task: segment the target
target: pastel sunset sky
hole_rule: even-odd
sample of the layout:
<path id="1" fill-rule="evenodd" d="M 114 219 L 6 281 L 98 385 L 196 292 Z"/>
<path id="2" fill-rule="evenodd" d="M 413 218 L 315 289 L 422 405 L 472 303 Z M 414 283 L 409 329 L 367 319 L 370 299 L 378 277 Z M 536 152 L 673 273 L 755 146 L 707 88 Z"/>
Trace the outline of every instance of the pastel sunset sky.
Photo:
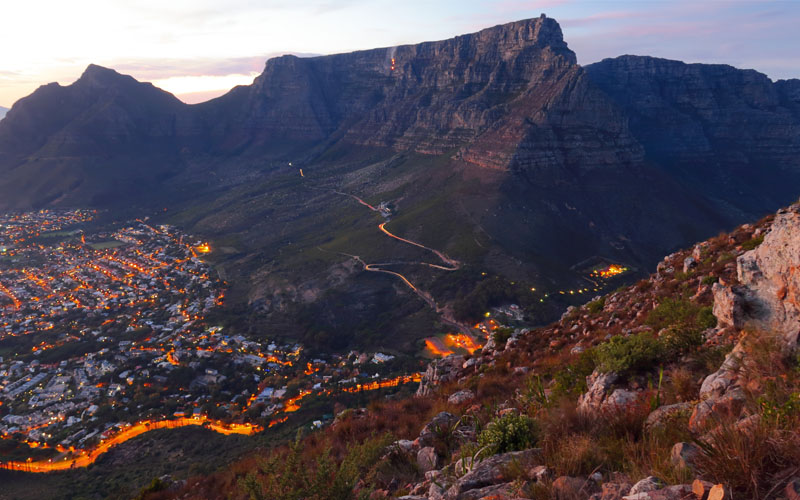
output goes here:
<path id="1" fill-rule="evenodd" d="M 285 53 L 324 54 L 437 40 L 544 13 L 560 22 L 567 42 L 582 65 L 623 54 L 649 55 L 693 62 L 722 63 L 759 70 L 774 79 L 800 78 L 800 0 L 397 0 L 9 0 L 3 4 L 3 22 L 0 28 L 0 106 L 8 107 L 43 84 L 55 81 L 66 85 L 76 80 L 90 62 L 108 67 L 168 90 L 187 102 L 198 102 L 221 94 L 237 84 L 249 84 L 261 70 L 267 58 Z"/>

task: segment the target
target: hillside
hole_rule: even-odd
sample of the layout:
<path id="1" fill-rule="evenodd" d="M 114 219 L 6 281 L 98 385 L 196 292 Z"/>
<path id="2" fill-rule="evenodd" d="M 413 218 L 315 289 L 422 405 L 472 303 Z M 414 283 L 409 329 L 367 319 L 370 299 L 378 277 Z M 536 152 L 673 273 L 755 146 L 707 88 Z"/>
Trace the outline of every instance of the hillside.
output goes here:
<path id="1" fill-rule="evenodd" d="M 649 278 L 566 312 L 560 321 L 539 329 L 495 330 L 493 341 L 473 357 L 453 356 L 431 363 L 415 399 L 374 401 L 368 409 L 342 412 L 330 428 L 315 432 L 293 444 L 231 465 L 225 472 L 172 484 L 155 485 L 145 498 L 403 498 L 407 500 L 503 498 L 612 499 L 794 498 L 800 489 L 797 403 L 800 392 L 798 349 L 798 266 L 800 262 L 800 205 L 794 205 L 774 215 L 667 256 Z"/>
<path id="2" fill-rule="evenodd" d="M 554 319 L 570 302 L 557 293 L 587 286 L 584 263 L 601 259 L 636 270 L 650 267 L 666 252 L 755 218 L 793 201 L 798 178 L 798 97 L 796 81 L 774 82 L 752 71 L 627 56 L 581 68 L 555 20 L 541 16 L 442 41 L 309 58 L 286 56 L 269 60 L 255 82 L 206 103 L 188 106 L 158 88 L 94 65 L 72 86 L 46 85 L 17 103 L 0 124 L 0 209 L 81 206 L 109 209 L 109 217 L 149 215 L 209 238 L 215 251 L 209 256 L 230 285 L 227 316 L 239 328 L 256 334 L 268 330 L 326 351 L 369 345 L 409 353 L 420 349 L 420 339 L 475 319 L 485 308 L 509 298 L 523 305 L 528 319 L 540 324 Z M 429 267 L 430 254 L 392 239 L 376 228 L 385 219 L 355 198 L 375 207 L 384 201 L 391 211 L 386 227 L 394 234 L 443 253 L 461 265 L 455 272 Z M 366 263 L 388 263 L 425 294 L 419 295 L 395 277 L 364 272 Z"/>

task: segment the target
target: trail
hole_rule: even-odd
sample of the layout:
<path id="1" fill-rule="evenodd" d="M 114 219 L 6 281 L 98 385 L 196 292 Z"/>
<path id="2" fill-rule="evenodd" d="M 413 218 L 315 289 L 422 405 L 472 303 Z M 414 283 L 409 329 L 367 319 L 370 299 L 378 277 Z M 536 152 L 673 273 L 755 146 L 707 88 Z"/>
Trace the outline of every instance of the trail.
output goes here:
<path id="1" fill-rule="evenodd" d="M 442 322 L 453 327 L 462 333 L 470 333 L 470 327 L 457 321 L 452 315 L 450 311 L 439 306 L 431 294 L 417 287 L 404 274 L 384 268 L 385 266 L 396 265 L 421 265 L 440 270 L 452 272 L 461 268 L 461 263 L 440 251 L 417 242 L 393 234 L 386 227 L 388 220 L 378 225 L 378 229 L 387 236 L 394 239 L 430 252 L 436 255 L 445 265 L 441 265 L 427 262 L 416 261 L 406 262 L 366 263 L 360 256 L 339 252 L 340 254 L 356 260 L 364 266 L 364 270 L 370 272 L 379 272 L 397 277 L 422 299 L 439 315 Z M 362 205 L 375 212 L 381 211 L 354 194 L 333 190 L 337 194 L 350 197 Z"/>

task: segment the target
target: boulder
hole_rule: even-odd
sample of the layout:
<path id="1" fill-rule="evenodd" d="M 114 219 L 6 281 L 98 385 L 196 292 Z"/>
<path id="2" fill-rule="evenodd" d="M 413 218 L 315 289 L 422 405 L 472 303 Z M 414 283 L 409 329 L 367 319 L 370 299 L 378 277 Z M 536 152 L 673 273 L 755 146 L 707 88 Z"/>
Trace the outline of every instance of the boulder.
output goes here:
<path id="1" fill-rule="evenodd" d="M 552 495 L 557 500 L 572 500 L 580 498 L 588 498 L 597 488 L 596 484 L 591 480 L 567 476 L 560 476 L 554 480 L 551 486 Z"/>
<path id="2" fill-rule="evenodd" d="M 692 256 L 688 257 L 686 257 L 683 262 L 683 273 L 687 273 L 691 270 L 697 267 L 698 264 L 696 259 Z"/>
<path id="3" fill-rule="evenodd" d="M 719 327 L 731 326 L 738 329 L 743 327 L 746 319 L 744 311 L 745 303 L 745 291 L 740 287 L 731 287 L 717 282 L 712 285 L 713 303 L 712 313 L 717 319 Z"/>
<path id="4" fill-rule="evenodd" d="M 453 414 L 446 412 L 441 412 L 435 416 L 425 426 L 420 433 L 417 442 L 420 447 L 434 446 L 437 437 L 446 429 L 450 429 L 455 426 L 459 419 Z"/>
<path id="5" fill-rule="evenodd" d="M 550 480 L 554 477 L 554 471 L 546 466 L 542 465 L 538 465 L 529 470 L 528 474 L 528 478 L 532 481 L 542 483 L 546 482 Z"/>
<path id="6" fill-rule="evenodd" d="M 655 490 L 647 491 L 634 494 L 630 494 L 624 497 L 623 500 L 685 500 L 692 499 L 693 495 L 691 487 L 688 485 L 676 485 L 674 486 L 669 486 Z"/>
<path id="7" fill-rule="evenodd" d="M 425 396 L 431 394 L 434 386 L 455 380 L 459 372 L 465 361 L 464 356 L 460 355 L 453 355 L 430 362 L 426 371 L 423 375 L 417 393 L 418 396 Z"/>
<path id="8" fill-rule="evenodd" d="M 625 483 L 610 482 L 608 483 L 603 483 L 601 492 L 596 495 L 598 500 L 620 500 L 631 491 L 631 484 Z"/>
<path id="9" fill-rule="evenodd" d="M 541 449 L 531 449 L 523 451 L 511 452 L 492 456 L 475 465 L 470 471 L 460 478 L 456 482 L 447 492 L 447 498 L 461 498 L 460 495 L 467 491 L 478 489 L 488 486 L 504 483 L 516 479 L 509 476 L 509 467 L 512 463 L 517 462 L 524 467 L 528 465 L 541 455 Z"/>
<path id="10" fill-rule="evenodd" d="M 696 406 L 689 420 L 689 427 L 690 431 L 697 433 L 703 432 L 717 425 L 723 420 L 737 419 L 741 415 L 745 402 L 745 396 L 743 391 L 739 388 L 735 388 L 720 396 L 715 396 L 700 402 Z"/>
<path id="11" fill-rule="evenodd" d="M 693 409 L 692 403 L 686 402 L 661 406 L 649 414 L 645 422 L 645 428 L 650 430 L 660 428 L 664 428 L 674 423 L 674 421 L 684 415 L 689 416 Z"/>
<path id="12" fill-rule="evenodd" d="M 694 461 L 700 452 L 700 448 L 693 444 L 684 442 L 679 442 L 674 445 L 671 451 L 670 460 L 673 466 L 680 468 L 688 468 L 690 469 L 694 467 Z"/>
<path id="13" fill-rule="evenodd" d="M 650 476 L 637 482 L 631 489 L 628 496 L 634 495 L 640 493 L 654 491 L 663 488 L 665 484 L 664 481 L 654 476 Z"/>
<path id="14" fill-rule="evenodd" d="M 506 483 L 504 484 L 493 485 L 464 492 L 458 498 L 458 500 L 479 500 L 483 499 L 500 500 L 504 500 L 514 498 L 512 491 L 512 483 Z"/>
<path id="15" fill-rule="evenodd" d="M 472 390 L 465 389 L 454 393 L 448 398 L 448 404 L 459 405 L 464 404 L 470 402 L 475 399 L 475 395 Z"/>
<path id="16" fill-rule="evenodd" d="M 417 462 L 418 466 L 422 472 L 427 473 L 428 471 L 432 471 L 439 468 L 439 458 L 434 448 L 429 446 L 420 449 L 417 455 Z"/>

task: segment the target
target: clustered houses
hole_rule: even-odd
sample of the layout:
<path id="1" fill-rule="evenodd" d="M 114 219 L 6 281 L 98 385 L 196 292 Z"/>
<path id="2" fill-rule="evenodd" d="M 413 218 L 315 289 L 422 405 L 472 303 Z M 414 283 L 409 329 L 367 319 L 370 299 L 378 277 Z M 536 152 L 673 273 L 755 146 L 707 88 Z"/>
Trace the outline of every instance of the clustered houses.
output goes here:
<path id="1" fill-rule="evenodd" d="M 92 219 L 93 211 L 46 211 L 0 216 L 0 341 L 5 348 L 5 359 L 0 356 L 0 438 L 23 440 L 32 446 L 53 446 L 63 450 L 89 448 L 143 419 L 186 418 L 263 418 L 271 424 L 284 421 L 306 396 L 377 389 L 418 380 L 419 376 L 389 377 L 393 356 L 381 353 L 340 356 L 302 361 L 302 346 L 255 341 L 208 324 L 204 317 L 223 300 L 222 282 L 211 277 L 211 269 L 198 256 L 211 250 L 208 245 L 194 240 L 171 226 L 152 226 L 143 221 L 109 233 L 86 234 L 75 226 Z M 368 364 L 380 370 L 363 370 Z"/>

